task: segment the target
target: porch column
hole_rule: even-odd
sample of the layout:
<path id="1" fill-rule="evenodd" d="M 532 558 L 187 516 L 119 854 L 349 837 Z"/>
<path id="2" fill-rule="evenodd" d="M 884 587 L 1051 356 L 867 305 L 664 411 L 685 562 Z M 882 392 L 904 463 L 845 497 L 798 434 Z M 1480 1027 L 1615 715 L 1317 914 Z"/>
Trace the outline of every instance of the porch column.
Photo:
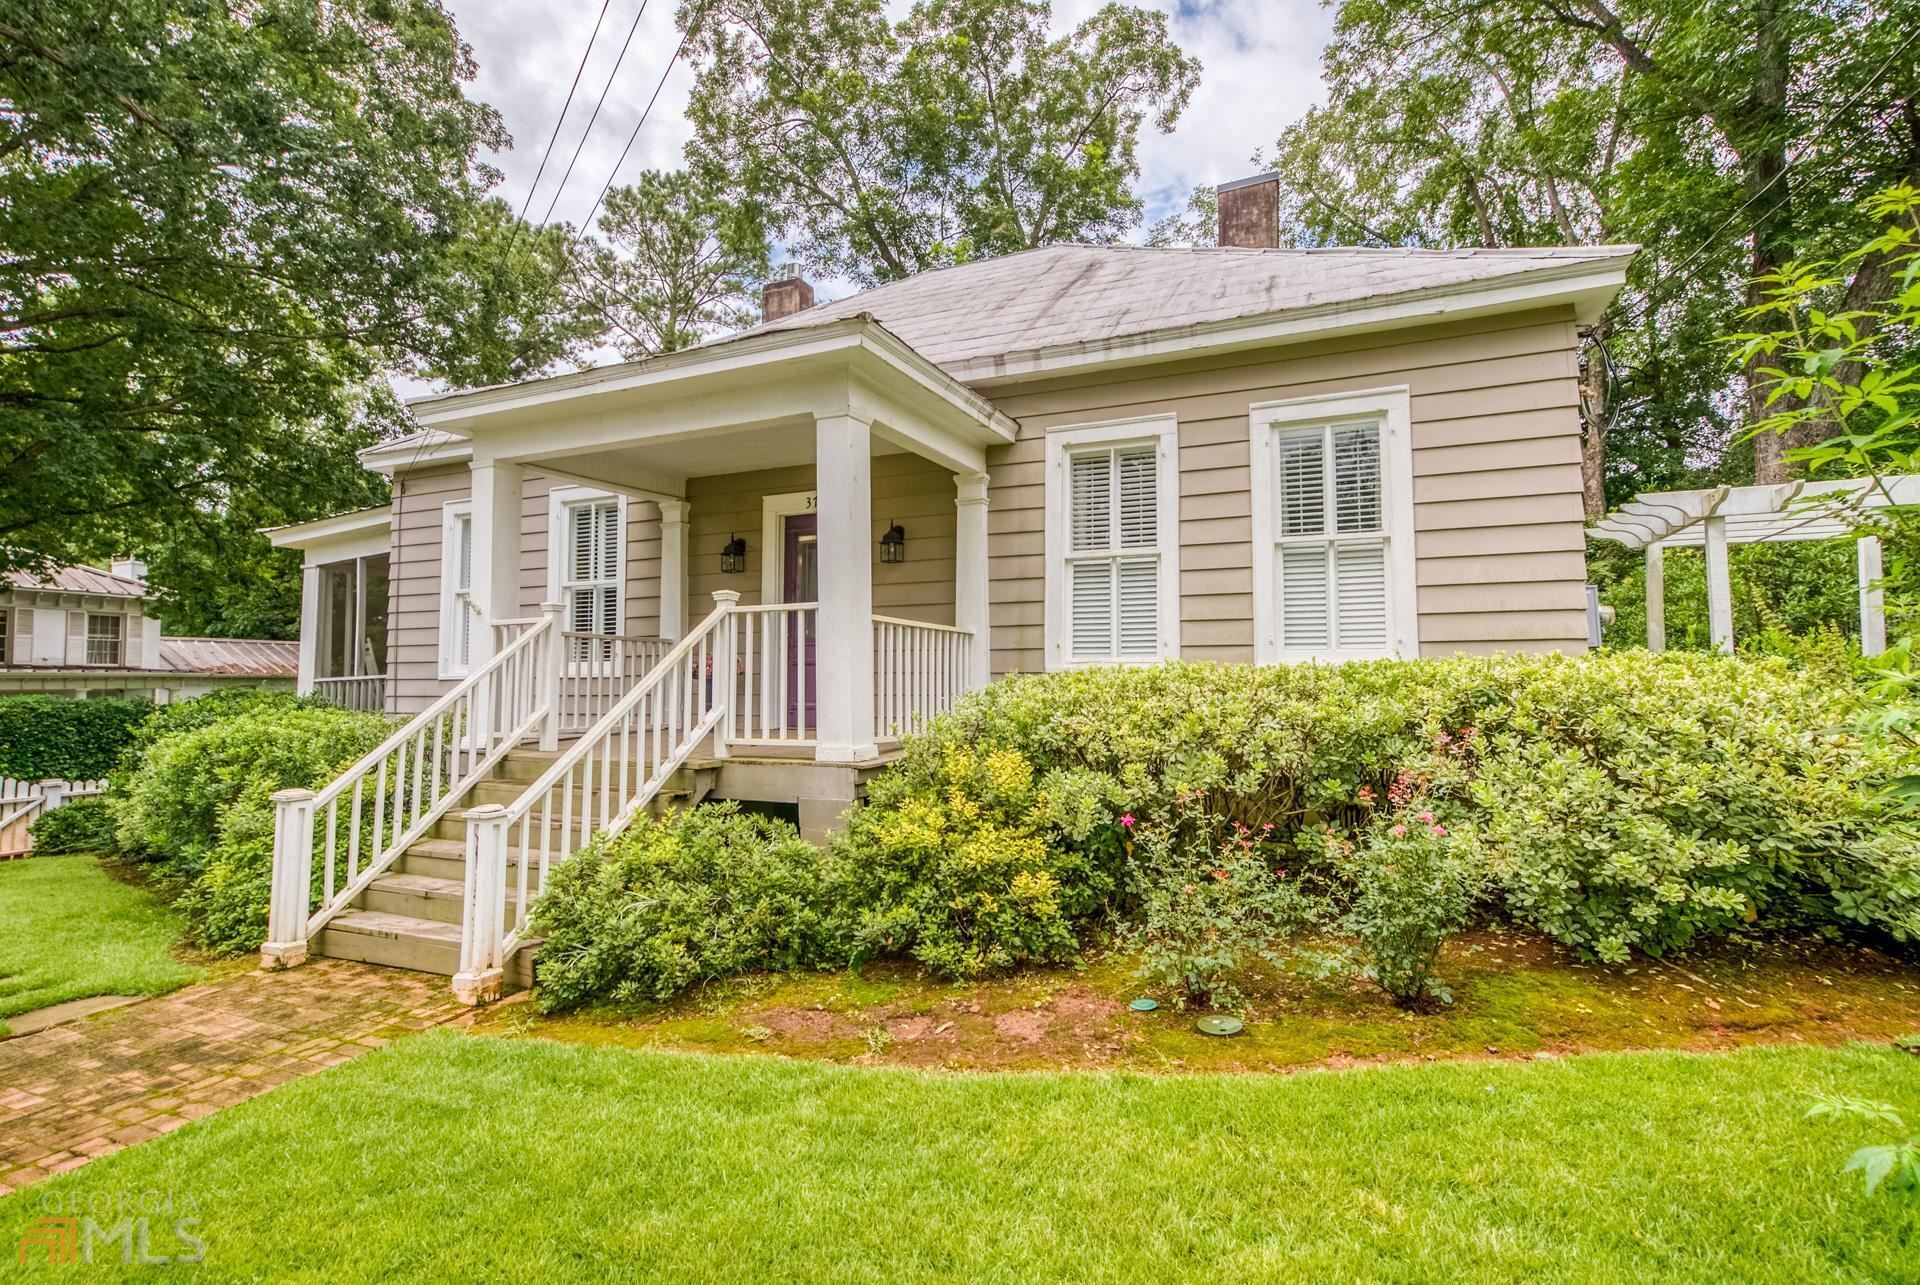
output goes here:
<path id="1" fill-rule="evenodd" d="M 658 635 L 664 639 L 675 642 L 684 636 L 686 624 L 688 559 L 687 532 L 690 504 L 683 500 L 659 500 L 661 539 L 659 574 Z"/>
<path id="2" fill-rule="evenodd" d="M 317 674 L 317 654 L 321 621 L 321 569 L 311 562 L 302 564 L 302 593 L 297 670 L 297 695 L 308 696 L 314 691 Z"/>
<path id="3" fill-rule="evenodd" d="M 874 729 L 872 591 L 871 448 L 869 423 L 849 415 L 829 415 L 816 418 L 819 597 L 816 658 L 816 759 L 825 762 L 855 762 L 873 757 L 877 751 Z"/>
<path id="4" fill-rule="evenodd" d="M 1878 585 L 1884 575 L 1882 546 L 1879 537 L 1867 536 L 1859 539 L 1856 546 L 1861 628 L 1860 632 L 1862 652 L 1867 656 L 1878 656 L 1885 652 L 1887 643 L 1884 592 Z"/>
<path id="5" fill-rule="evenodd" d="M 1665 650 L 1666 644 L 1664 609 L 1664 547 L 1656 542 L 1645 547 L 1645 601 L 1647 644 L 1648 649 L 1656 652 Z"/>
<path id="6" fill-rule="evenodd" d="M 968 691 L 985 687 L 991 678 L 991 651 L 988 558 L 988 476 L 982 473 L 956 474 L 955 626 L 973 631 L 966 682 Z"/>
<path id="7" fill-rule="evenodd" d="M 1720 651 L 1730 653 L 1734 650 L 1734 645 L 1726 521 L 1724 517 L 1710 516 L 1704 519 L 1704 546 L 1710 637 L 1713 646 Z"/>
<path id="8" fill-rule="evenodd" d="M 470 665 L 474 670 L 491 658 L 494 650 L 494 622 L 520 616 L 520 570 L 524 469 L 520 464 L 477 459 L 472 463 L 472 544 L 471 591 L 474 604 L 482 615 L 474 636 Z"/>

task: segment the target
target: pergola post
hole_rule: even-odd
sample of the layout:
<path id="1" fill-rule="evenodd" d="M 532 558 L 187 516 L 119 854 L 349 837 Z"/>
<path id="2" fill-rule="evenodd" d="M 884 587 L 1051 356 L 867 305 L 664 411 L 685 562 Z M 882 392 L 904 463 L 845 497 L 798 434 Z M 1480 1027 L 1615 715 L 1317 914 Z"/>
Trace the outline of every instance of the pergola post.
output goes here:
<path id="1" fill-rule="evenodd" d="M 1879 587 L 1883 574 L 1883 555 L 1881 542 L 1877 536 L 1863 536 L 1856 543 L 1859 597 L 1861 621 L 1860 634 L 1862 651 L 1865 656 L 1878 656 L 1886 650 L 1886 621 L 1883 590 Z"/>
<path id="2" fill-rule="evenodd" d="M 1666 649 L 1666 635 L 1664 609 L 1664 549 L 1662 544 L 1657 542 L 1647 545 L 1644 551 L 1645 563 L 1645 599 L 1647 646 L 1649 650 L 1658 652 Z"/>
<path id="3" fill-rule="evenodd" d="M 1707 516 L 1703 522 L 1706 584 L 1707 588 L 1710 637 L 1713 647 L 1730 654 L 1734 649 L 1734 643 L 1726 518 L 1722 516 Z"/>

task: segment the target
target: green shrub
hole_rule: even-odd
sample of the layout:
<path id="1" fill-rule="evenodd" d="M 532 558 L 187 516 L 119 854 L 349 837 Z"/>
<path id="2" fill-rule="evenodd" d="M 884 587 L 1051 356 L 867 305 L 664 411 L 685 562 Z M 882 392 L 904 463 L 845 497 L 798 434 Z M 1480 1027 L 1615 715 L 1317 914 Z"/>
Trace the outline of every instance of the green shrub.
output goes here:
<path id="1" fill-rule="evenodd" d="M 40 695 L 0 697 L 0 776 L 31 781 L 47 779 L 90 780 L 105 778 L 118 764 L 123 750 L 132 742 L 134 730 L 155 708 L 146 702 L 112 699 L 79 700 Z"/>
<path id="2" fill-rule="evenodd" d="M 1351 889 L 1351 904 L 1337 922 L 1342 931 L 1356 941 L 1363 957 L 1361 974 L 1376 983 L 1400 1006 L 1418 1010 L 1434 1000 L 1450 1004 L 1451 994 L 1434 971 L 1443 942 L 1466 925 L 1486 873 L 1472 830 L 1448 826 L 1423 807 L 1411 806 L 1379 818 L 1362 833 L 1358 843 L 1333 835 L 1328 843 L 1329 860 Z"/>
<path id="3" fill-rule="evenodd" d="M 1119 830 L 1106 784 L 1067 771 L 1036 778 L 1032 764 L 1017 751 L 988 749 L 979 752 L 947 738 L 933 747 L 913 746 L 904 761 L 872 783 L 867 804 L 846 814 L 847 828 L 831 842 L 856 958 L 907 953 L 938 974 L 955 978 L 975 977 L 1025 964 L 1065 961 L 1078 953 L 1078 928 L 1106 911 L 1120 885 L 1123 862 Z"/>
<path id="4" fill-rule="evenodd" d="M 1271 947 L 1318 919 L 1322 908 L 1285 869 L 1274 866 L 1264 837 L 1237 825 L 1226 831 L 1210 818 L 1189 814 L 1179 826 L 1141 826 L 1134 854 L 1138 865 L 1139 904 L 1126 938 L 1142 957 L 1138 976 L 1171 993 L 1176 1006 L 1184 1008 L 1189 1001 L 1217 1008 L 1233 1008 L 1244 999 L 1233 977 L 1257 958 L 1276 959 Z"/>
<path id="5" fill-rule="evenodd" d="M 297 708 L 331 708 L 328 704 L 316 698 L 300 698 L 288 691 L 241 687 L 219 688 L 199 697 L 158 706 L 147 706 L 148 715 L 134 730 L 119 767 L 125 773 L 138 772 L 147 748 L 172 736 L 240 715 Z"/>
<path id="6" fill-rule="evenodd" d="M 245 705 L 240 712 L 209 722 L 196 721 L 144 746 L 137 769 L 116 783 L 111 798 L 120 848 L 162 860 L 164 877 L 180 889 L 179 907 L 187 914 L 192 935 L 206 949 L 237 952 L 255 947 L 264 939 L 271 870 L 273 815 L 270 794 L 283 788 L 321 786 L 384 739 L 392 727 L 382 716 L 272 701 Z"/>
<path id="7" fill-rule="evenodd" d="M 643 817 L 620 836 L 595 842 L 554 869 L 534 912 L 535 930 L 545 939 L 540 952 L 539 1001 L 545 1010 L 563 1009 L 595 1000 L 664 1000 L 696 983 L 752 969 L 789 969 L 817 966 L 834 954 L 830 889 L 823 854 L 786 823 L 742 813 L 731 803 L 678 812 L 659 820 Z"/>
<path id="8" fill-rule="evenodd" d="M 41 855 L 56 855 L 84 852 L 109 852 L 115 849 L 115 827 L 113 815 L 103 798 L 90 797 L 76 800 L 44 813 L 33 822 L 30 829 L 34 853 Z"/>
<path id="9" fill-rule="evenodd" d="M 1858 692 L 1775 658 L 1634 652 L 1577 657 L 1519 656 L 1261 667 L 1180 663 L 1011 677 L 969 698 L 915 743 L 897 771 L 919 783 L 908 796 L 927 806 L 938 788 L 924 766 L 952 749 L 1016 751 L 1047 781 L 1071 781 L 1082 835 L 1108 833 L 1121 809 L 1158 824 L 1173 818 L 1179 798 L 1198 798 L 1210 814 L 1264 833 L 1297 860 L 1319 860 L 1319 827 L 1355 832 L 1370 823 L 1375 802 L 1401 807 L 1416 793 L 1477 830 L 1491 895 L 1517 918 L 1593 955 L 1670 951 L 1741 925 L 1859 927 L 1912 937 L 1919 844 L 1911 827 L 1891 827 L 1872 798 L 1905 764 L 1898 752 L 1842 730 L 1857 713 Z M 1085 842 L 1059 825 L 1034 828 L 1062 863 Z"/>

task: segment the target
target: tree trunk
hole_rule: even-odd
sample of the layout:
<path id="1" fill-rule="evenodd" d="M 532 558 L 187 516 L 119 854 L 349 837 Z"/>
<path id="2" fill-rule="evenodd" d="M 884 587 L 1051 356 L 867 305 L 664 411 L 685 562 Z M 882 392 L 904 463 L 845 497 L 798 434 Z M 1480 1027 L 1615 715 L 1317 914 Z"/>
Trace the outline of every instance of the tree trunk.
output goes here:
<path id="1" fill-rule="evenodd" d="M 1734 139 L 1745 174 L 1745 185 L 1753 210 L 1752 251 L 1746 296 L 1749 307 L 1764 303 L 1765 291 L 1753 280 L 1780 270 L 1794 255 L 1792 212 L 1787 172 L 1789 124 L 1785 116 L 1790 70 L 1790 50 L 1779 5 L 1772 0 L 1763 0 L 1755 7 L 1755 80 L 1738 117 L 1740 128 Z M 1787 441 L 1778 434 L 1765 433 L 1754 437 L 1754 482 L 1760 485 L 1788 481 Z M 1764 379 L 1758 372 L 1770 359 L 1755 355 L 1742 371 L 1746 387 L 1748 424 L 1756 422 L 1780 406 L 1767 407 Z"/>
<path id="2" fill-rule="evenodd" d="M 1582 358 L 1580 384 L 1583 433 L 1581 455 L 1582 486 L 1585 516 L 1590 522 L 1603 517 L 1606 511 L 1605 474 L 1607 436 L 1610 425 L 1610 366 L 1603 346 L 1610 332 L 1610 316 L 1604 316 L 1587 334 L 1588 346 Z"/>

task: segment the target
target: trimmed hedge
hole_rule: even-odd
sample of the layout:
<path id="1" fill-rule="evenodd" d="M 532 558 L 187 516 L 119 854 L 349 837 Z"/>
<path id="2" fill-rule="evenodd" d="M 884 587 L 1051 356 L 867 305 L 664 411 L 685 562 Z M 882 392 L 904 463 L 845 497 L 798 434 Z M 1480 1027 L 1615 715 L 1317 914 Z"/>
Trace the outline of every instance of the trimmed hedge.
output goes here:
<path id="1" fill-rule="evenodd" d="M 31 824 L 34 855 L 59 855 L 75 853 L 106 853 L 116 850 L 116 837 L 114 816 L 103 798 L 91 797 L 76 800 L 43 814 Z"/>
<path id="2" fill-rule="evenodd" d="M 70 699 L 37 694 L 0 697 L 0 776 L 32 781 L 45 779 L 92 780 L 104 778 L 118 766 L 123 751 L 133 741 L 136 729 L 155 709 L 147 702 L 116 699 Z"/>
<path id="3" fill-rule="evenodd" d="M 109 797 L 121 849 L 161 861 L 163 877 L 180 891 L 176 907 L 186 914 L 194 941 L 207 949 L 235 953 L 258 947 L 266 933 L 274 818 L 271 793 L 290 787 L 318 788 L 382 741 L 392 729 L 384 717 L 270 698 L 228 705 L 222 716 L 206 722 L 192 710 L 175 716 L 176 728 L 142 745 L 133 769 L 116 781 Z"/>

